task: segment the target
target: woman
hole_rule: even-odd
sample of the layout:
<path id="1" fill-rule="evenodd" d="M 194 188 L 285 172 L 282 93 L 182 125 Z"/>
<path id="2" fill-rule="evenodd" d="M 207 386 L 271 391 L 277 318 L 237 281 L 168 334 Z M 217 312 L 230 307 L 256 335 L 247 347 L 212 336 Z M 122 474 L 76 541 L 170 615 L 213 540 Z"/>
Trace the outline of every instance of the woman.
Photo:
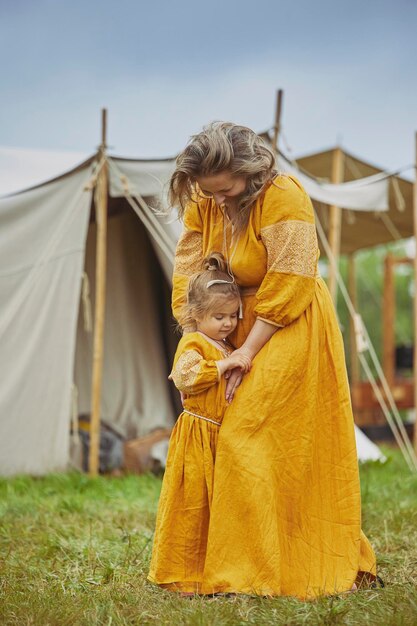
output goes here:
<path id="1" fill-rule="evenodd" d="M 226 391 L 229 403 L 219 435 L 207 545 L 202 580 L 179 581 L 184 592 L 290 595 L 304 599 L 352 590 L 364 575 L 373 578 L 376 572 L 374 551 L 361 531 L 360 491 L 353 422 L 342 340 L 329 293 L 318 273 L 318 249 L 312 203 L 298 181 L 290 176 L 276 174 L 274 154 L 252 130 L 235 124 L 216 122 L 194 136 L 179 157 L 170 187 L 172 205 L 177 205 L 186 227 L 177 248 L 173 282 L 173 311 L 178 320 L 190 278 L 210 251 L 221 250 L 228 261 L 229 273 L 242 289 L 243 317 L 230 341 L 253 361 L 253 368 L 242 379 L 233 371 Z"/>

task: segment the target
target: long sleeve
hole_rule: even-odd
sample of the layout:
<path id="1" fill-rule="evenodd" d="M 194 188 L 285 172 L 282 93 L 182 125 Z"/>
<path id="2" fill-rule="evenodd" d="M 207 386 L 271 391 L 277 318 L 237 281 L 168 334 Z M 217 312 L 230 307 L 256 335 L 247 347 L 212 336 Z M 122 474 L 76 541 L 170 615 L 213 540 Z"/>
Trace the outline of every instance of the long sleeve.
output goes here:
<path id="1" fill-rule="evenodd" d="M 181 323 L 181 310 L 186 300 L 186 293 L 188 288 L 189 278 L 201 268 L 201 263 L 203 258 L 202 243 L 202 233 L 203 227 L 199 204 L 192 202 L 187 207 L 184 214 L 184 229 L 176 248 L 173 278 L 172 305 L 172 312 L 177 321 Z"/>
<path id="2" fill-rule="evenodd" d="M 177 389 L 187 394 L 197 394 L 218 383 L 220 379 L 220 375 L 215 360 L 208 360 L 204 358 L 199 342 L 194 339 L 194 334 L 192 333 L 183 337 L 180 341 L 174 361 L 174 366 L 170 375 Z"/>
<path id="3" fill-rule="evenodd" d="M 255 311 L 257 317 L 277 326 L 286 326 L 299 317 L 311 303 L 315 292 L 317 271 L 318 247 L 313 208 L 310 199 L 296 179 L 288 176 L 280 176 L 266 192 L 262 209 L 260 235 L 267 253 L 267 272 L 257 292 Z"/>

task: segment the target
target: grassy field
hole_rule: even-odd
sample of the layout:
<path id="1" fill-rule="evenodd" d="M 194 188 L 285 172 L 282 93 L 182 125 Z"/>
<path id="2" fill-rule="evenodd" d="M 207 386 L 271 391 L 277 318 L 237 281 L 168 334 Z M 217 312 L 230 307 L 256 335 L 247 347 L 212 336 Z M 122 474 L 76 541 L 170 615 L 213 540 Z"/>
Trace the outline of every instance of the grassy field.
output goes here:
<path id="1" fill-rule="evenodd" d="M 10 625 L 157 625 L 289 625 L 417 625 L 417 476 L 410 475 L 397 452 L 386 451 L 390 459 L 384 466 L 368 465 L 361 469 L 363 504 L 363 527 L 376 549 L 380 574 L 386 583 L 385 589 L 365 590 L 343 597 L 326 598 L 308 603 L 286 598 L 267 599 L 246 597 L 205 599 L 201 598 L 183 599 L 154 587 L 146 581 L 160 481 L 154 476 L 91 479 L 81 474 L 53 475 L 39 479 L 23 477 L 0 481 L 0 623 Z"/>

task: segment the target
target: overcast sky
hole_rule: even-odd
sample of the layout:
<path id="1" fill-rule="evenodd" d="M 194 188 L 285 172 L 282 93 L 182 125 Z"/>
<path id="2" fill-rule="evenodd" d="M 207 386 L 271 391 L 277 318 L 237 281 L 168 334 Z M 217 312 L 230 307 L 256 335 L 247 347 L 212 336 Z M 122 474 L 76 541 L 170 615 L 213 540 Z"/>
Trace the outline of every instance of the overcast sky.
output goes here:
<path id="1" fill-rule="evenodd" d="M 184 146 L 189 136 L 213 118 L 241 122 L 260 132 L 273 124 L 276 88 L 284 88 L 283 130 L 285 142 L 281 145 L 294 156 L 329 148 L 339 141 L 346 150 L 385 168 L 399 168 L 414 161 L 414 133 L 417 129 L 417 0 L 376 1 L 278 0 L 146 0 L 0 0 L 0 145 L 61 150 L 93 151 L 100 140 L 100 107 L 107 106 L 109 113 L 108 141 L 118 155 L 144 157 L 172 156 Z"/>

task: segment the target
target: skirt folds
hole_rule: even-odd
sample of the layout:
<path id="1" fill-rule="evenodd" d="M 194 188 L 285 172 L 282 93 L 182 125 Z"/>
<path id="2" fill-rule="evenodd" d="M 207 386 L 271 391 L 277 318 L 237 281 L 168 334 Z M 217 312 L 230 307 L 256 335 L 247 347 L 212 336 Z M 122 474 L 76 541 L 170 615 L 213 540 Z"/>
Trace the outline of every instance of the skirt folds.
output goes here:
<path id="1" fill-rule="evenodd" d="M 375 557 L 369 542 L 361 531 L 361 506 L 358 468 L 353 421 L 342 339 L 327 288 L 319 279 L 314 301 L 295 322 L 277 332 L 254 359 L 253 368 L 245 377 L 224 417 L 218 441 L 208 542 L 201 590 L 205 593 L 232 592 L 265 595 L 289 595 L 304 599 L 350 590 L 360 571 L 375 575 Z"/>
<path id="2" fill-rule="evenodd" d="M 219 426 L 182 412 L 175 426 L 171 436 L 166 468 L 159 503 L 151 564 L 148 579 L 164 587 L 179 591 L 198 592 L 201 586 L 206 554 L 208 530 L 213 489 L 214 465 L 219 430 Z"/>

